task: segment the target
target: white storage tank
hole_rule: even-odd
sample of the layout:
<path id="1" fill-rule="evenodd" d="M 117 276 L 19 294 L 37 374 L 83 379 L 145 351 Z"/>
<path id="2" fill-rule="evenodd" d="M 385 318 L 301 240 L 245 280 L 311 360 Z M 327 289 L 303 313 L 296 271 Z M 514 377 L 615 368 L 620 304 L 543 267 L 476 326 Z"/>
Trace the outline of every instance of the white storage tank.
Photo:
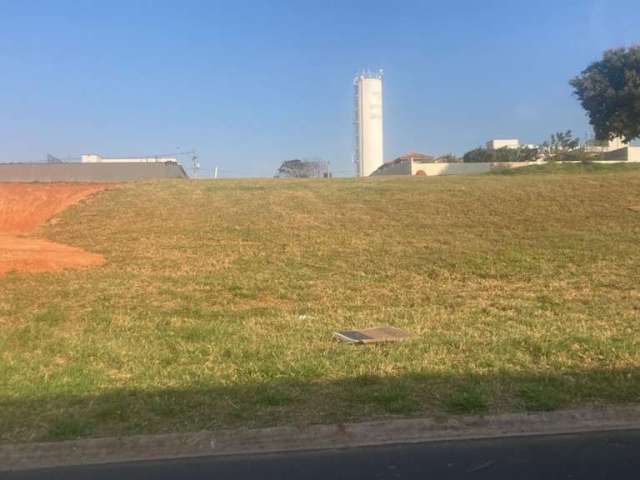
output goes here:
<path id="1" fill-rule="evenodd" d="M 375 74 L 365 73 L 356 76 L 354 80 L 355 96 L 355 145 L 354 162 L 356 166 L 356 174 L 361 177 L 368 176 L 383 164 L 383 122 L 382 93 L 383 75 L 381 71 Z"/>

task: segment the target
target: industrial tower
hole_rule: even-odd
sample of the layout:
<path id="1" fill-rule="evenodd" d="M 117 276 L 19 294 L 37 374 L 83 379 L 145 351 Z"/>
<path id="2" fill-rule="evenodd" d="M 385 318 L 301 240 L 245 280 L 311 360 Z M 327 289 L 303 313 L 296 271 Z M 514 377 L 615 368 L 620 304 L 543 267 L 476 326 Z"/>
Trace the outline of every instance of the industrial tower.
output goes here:
<path id="1" fill-rule="evenodd" d="M 363 72 L 354 78 L 354 97 L 355 109 L 354 124 L 355 142 L 354 161 L 356 168 L 356 175 L 361 177 L 368 176 L 383 164 L 383 122 L 382 99 L 382 90 L 383 70 L 376 73 Z"/>

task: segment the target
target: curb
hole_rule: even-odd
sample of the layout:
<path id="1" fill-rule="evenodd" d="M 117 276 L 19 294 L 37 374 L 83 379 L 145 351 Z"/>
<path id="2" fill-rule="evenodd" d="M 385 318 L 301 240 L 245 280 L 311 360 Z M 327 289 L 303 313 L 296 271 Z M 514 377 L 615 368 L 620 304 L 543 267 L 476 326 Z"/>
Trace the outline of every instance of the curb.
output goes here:
<path id="1" fill-rule="evenodd" d="M 0 445 L 0 471 L 23 470 L 41 468 L 211 456 L 220 456 L 347 448 L 367 446 L 505 437 L 562 434 L 615 430 L 640 429 L 640 406 L 627 406 L 592 409 L 568 410 L 543 413 L 524 413 L 483 416 L 465 416 L 387 420 L 352 424 L 316 425 L 301 427 L 286 426 L 261 429 L 226 430 L 179 434 L 144 435 L 43 443 Z"/>

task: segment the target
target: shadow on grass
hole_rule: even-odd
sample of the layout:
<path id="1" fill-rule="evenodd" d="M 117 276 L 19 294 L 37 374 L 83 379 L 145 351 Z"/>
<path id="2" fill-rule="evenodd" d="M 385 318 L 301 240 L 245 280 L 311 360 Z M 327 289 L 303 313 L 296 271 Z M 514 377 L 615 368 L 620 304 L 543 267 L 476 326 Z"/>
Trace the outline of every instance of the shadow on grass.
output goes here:
<path id="1" fill-rule="evenodd" d="M 521 411 L 545 411 L 586 405 L 640 402 L 640 375 L 637 369 L 568 371 L 557 375 L 523 375 L 510 374 L 445 376 L 430 374 L 413 374 L 383 377 L 377 376 L 362 376 L 334 381 L 301 381 L 278 379 L 268 383 L 222 386 L 195 385 L 187 389 L 167 389 L 150 391 L 119 389 L 98 394 L 44 396 L 36 398 L 0 398 L 0 434 L 3 442 L 67 439 L 85 437 L 202 430 L 207 429 L 360 421 L 392 416 L 476 414 Z"/>

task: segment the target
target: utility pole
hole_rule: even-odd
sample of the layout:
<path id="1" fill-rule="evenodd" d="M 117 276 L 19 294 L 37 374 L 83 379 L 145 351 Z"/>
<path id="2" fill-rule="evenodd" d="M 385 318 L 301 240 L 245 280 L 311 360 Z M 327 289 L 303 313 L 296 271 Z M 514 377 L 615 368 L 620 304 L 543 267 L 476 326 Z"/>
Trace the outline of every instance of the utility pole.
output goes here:
<path id="1" fill-rule="evenodd" d="M 199 177 L 200 165 L 198 158 L 197 153 L 194 149 L 192 156 L 192 165 L 193 177 L 195 178 Z"/>

